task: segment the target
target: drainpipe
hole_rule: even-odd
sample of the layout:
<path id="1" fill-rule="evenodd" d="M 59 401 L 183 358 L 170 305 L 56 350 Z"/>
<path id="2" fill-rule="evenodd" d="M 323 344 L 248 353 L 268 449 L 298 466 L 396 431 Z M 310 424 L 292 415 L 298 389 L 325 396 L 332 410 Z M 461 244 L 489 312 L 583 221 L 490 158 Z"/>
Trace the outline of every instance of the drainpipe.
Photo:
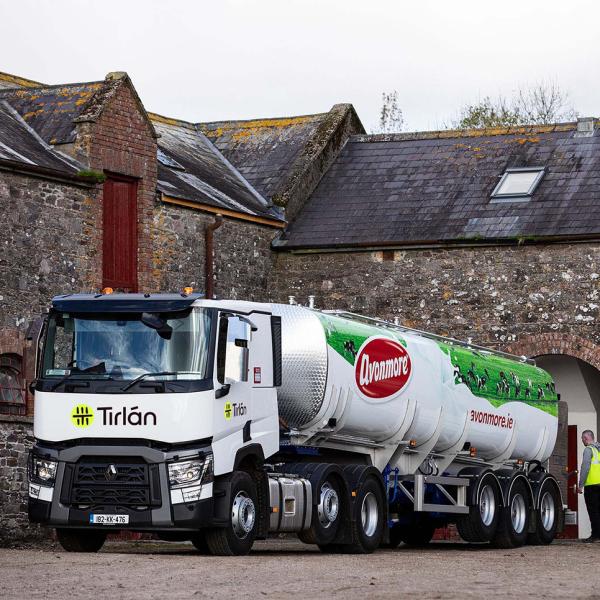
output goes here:
<path id="1" fill-rule="evenodd" d="M 214 232 L 223 224 L 223 219 L 221 214 L 217 214 L 213 222 L 205 227 L 205 298 L 212 299 L 214 295 Z"/>

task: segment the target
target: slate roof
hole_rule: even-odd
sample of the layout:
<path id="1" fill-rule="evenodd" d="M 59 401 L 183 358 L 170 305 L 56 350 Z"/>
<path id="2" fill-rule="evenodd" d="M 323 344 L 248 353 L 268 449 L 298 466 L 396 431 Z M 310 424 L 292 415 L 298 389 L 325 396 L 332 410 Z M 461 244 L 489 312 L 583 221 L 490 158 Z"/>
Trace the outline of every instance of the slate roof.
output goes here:
<path id="1" fill-rule="evenodd" d="M 514 129 L 432 132 L 408 134 L 352 136 L 322 179 L 301 213 L 274 243 L 275 247 L 290 249 L 449 243 L 561 236 L 579 237 L 600 233 L 600 135 L 597 122 L 593 137 L 578 137 L 574 123 Z M 490 196 L 505 168 L 546 166 L 546 174 L 530 200 L 492 202 Z"/>
<path id="2" fill-rule="evenodd" d="M 198 128 L 193 124 L 166 118 L 152 114 L 150 117 L 159 136 L 158 190 L 168 196 L 194 201 L 216 207 L 271 219 L 282 220 L 281 213 L 259 194 L 221 154 Z"/>
<path id="3" fill-rule="evenodd" d="M 74 160 L 57 152 L 42 140 L 5 101 L 0 101 L 0 160 L 9 161 L 13 163 L 20 163 L 26 166 L 35 166 L 75 175 L 81 168 Z"/>
<path id="4" fill-rule="evenodd" d="M 258 191 L 266 198 L 272 198 L 278 190 L 287 180 L 293 163 L 328 115 L 329 112 L 311 115 L 279 118 L 211 122 L 198 124 L 199 128 L 252 185 Z"/>
<path id="5" fill-rule="evenodd" d="M 89 102 L 97 92 L 105 86 L 105 82 L 92 82 L 85 83 L 0 90 L 0 98 L 8 101 L 11 105 L 34 130 L 49 144 L 69 143 L 75 141 L 75 125 L 74 120 L 81 116 Z"/>

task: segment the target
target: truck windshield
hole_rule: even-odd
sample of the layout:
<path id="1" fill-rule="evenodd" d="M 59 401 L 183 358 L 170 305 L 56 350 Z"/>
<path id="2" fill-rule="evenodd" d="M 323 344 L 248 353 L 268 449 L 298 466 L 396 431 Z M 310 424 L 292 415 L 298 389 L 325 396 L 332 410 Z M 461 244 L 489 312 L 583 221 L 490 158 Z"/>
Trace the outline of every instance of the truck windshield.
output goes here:
<path id="1" fill-rule="evenodd" d="M 160 315 L 156 314 L 72 314 L 55 312 L 50 315 L 43 356 L 42 376 L 59 378 L 133 380 L 147 373 L 147 379 L 204 379 L 207 375 L 211 319 L 210 313 L 200 308 L 182 313 Z"/>

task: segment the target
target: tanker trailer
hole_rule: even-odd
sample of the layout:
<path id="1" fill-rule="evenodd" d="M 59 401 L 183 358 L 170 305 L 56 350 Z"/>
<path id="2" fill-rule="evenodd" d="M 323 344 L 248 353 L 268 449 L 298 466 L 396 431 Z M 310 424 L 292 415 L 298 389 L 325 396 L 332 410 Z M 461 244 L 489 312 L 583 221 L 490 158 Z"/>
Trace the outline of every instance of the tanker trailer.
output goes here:
<path id="1" fill-rule="evenodd" d="M 54 298 L 38 341 L 40 354 L 35 382 L 34 446 L 29 457 L 29 519 L 56 529 L 58 540 L 68 551 L 97 552 L 109 531 L 151 532 L 166 540 L 191 540 L 201 552 L 220 555 L 247 554 L 255 541 L 280 532 L 294 533 L 326 552 L 372 552 L 381 545 L 423 545 L 431 540 L 436 529 L 454 522 L 465 541 L 490 542 L 501 547 L 550 543 L 563 525 L 563 505 L 557 481 L 546 469 L 556 439 L 558 399 L 551 376 L 527 360 L 355 314 L 315 310 L 301 306 L 207 299 L 187 292 L 179 294 L 68 294 Z"/>
<path id="2" fill-rule="evenodd" d="M 273 306 L 273 311 L 282 317 L 283 378 L 278 393 L 279 414 L 286 428 L 281 440 L 293 447 L 322 449 L 324 455 L 341 461 L 344 453 L 360 456 L 382 473 L 389 511 L 390 546 L 403 542 L 418 545 L 430 542 L 436 528 L 454 521 L 462 538 L 471 542 L 493 541 L 498 546 L 508 547 L 528 543 L 549 543 L 562 527 L 563 509 L 558 481 L 545 469 L 557 437 L 558 397 L 550 374 L 535 366 L 533 361 L 343 311 L 311 311 L 299 306 Z"/>

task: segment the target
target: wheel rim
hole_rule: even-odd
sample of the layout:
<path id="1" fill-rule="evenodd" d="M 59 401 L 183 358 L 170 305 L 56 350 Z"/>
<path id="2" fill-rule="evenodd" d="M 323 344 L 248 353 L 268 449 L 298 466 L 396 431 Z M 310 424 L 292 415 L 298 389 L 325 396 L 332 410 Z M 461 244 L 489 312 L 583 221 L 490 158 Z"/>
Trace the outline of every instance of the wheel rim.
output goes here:
<path id="1" fill-rule="evenodd" d="M 486 484 L 481 491 L 479 504 L 481 520 L 485 526 L 490 526 L 494 519 L 496 512 L 496 500 L 493 488 L 490 484 Z"/>
<path id="2" fill-rule="evenodd" d="M 540 504 L 540 513 L 541 521 L 542 525 L 546 531 L 551 531 L 554 525 L 555 519 L 555 508 L 553 496 L 550 492 L 545 492 L 542 497 Z"/>
<path id="3" fill-rule="evenodd" d="M 336 490 L 331 485 L 329 482 L 325 482 L 321 487 L 319 504 L 318 505 L 318 516 L 320 524 L 325 528 L 329 528 L 336 519 L 339 511 L 339 498 Z"/>
<path id="4" fill-rule="evenodd" d="M 376 531 L 379 518 L 377 501 L 376 497 L 372 492 L 368 492 L 363 499 L 361 510 L 361 520 L 363 531 L 367 537 L 372 537 Z"/>
<path id="5" fill-rule="evenodd" d="M 516 533 L 520 533 L 524 530 L 526 519 L 526 513 L 527 509 L 525 500 L 522 494 L 519 493 L 514 495 L 511 501 L 511 520 L 513 529 Z"/>
<path id="6" fill-rule="evenodd" d="M 254 503 L 245 491 L 240 491 L 235 497 L 232 506 L 232 524 L 233 530 L 236 536 L 241 539 L 245 538 L 252 530 L 254 526 L 256 513 Z"/>

